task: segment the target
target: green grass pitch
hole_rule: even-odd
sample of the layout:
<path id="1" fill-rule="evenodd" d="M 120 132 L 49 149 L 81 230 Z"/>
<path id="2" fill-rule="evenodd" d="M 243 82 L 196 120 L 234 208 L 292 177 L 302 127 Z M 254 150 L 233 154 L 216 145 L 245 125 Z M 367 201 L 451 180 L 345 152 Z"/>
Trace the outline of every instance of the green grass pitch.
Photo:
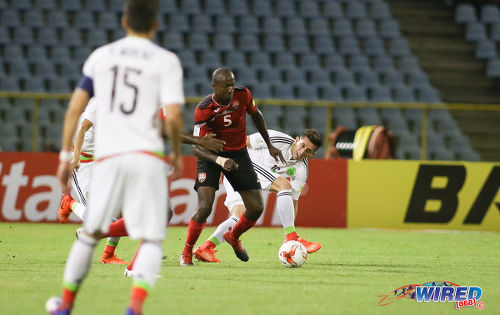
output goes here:
<path id="1" fill-rule="evenodd" d="M 240 262 L 227 244 L 219 246 L 218 258 L 224 262 L 215 264 L 195 263 L 195 267 L 180 267 L 177 262 L 186 234 L 186 227 L 170 227 L 163 251 L 167 257 L 161 269 L 161 277 L 149 296 L 144 309 L 145 314 L 411 314 L 458 314 L 463 313 L 500 314 L 500 233 L 391 231 L 346 229 L 314 229 L 298 228 L 299 235 L 310 240 L 321 242 L 323 247 L 318 253 L 310 254 L 303 268 L 289 269 L 280 265 L 277 252 L 283 239 L 283 231 L 278 228 L 255 228 L 243 235 L 242 240 L 250 255 L 250 262 Z M 0 223 L 0 314 L 45 314 L 44 306 L 48 297 L 60 294 L 64 264 L 74 238 L 75 225 Z M 73 314 L 123 314 L 128 300 L 132 280 L 123 276 L 124 266 L 98 264 L 99 259 L 105 244 L 103 240 L 97 247 L 92 268 L 78 295 Z M 480 286 L 483 290 L 482 301 L 487 305 L 484 310 L 468 308 L 456 310 L 453 303 L 418 303 L 413 300 L 402 299 L 386 306 L 377 306 L 382 296 L 406 284 L 420 284 L 431 281 L 448 281 L 467 286 Z M 123 237 L 117 250 L 120 258 L 130 261 L 139 243 Z M 209 236 L 214 228 L 206 228 L 200 238 L 200 244 Z"/>

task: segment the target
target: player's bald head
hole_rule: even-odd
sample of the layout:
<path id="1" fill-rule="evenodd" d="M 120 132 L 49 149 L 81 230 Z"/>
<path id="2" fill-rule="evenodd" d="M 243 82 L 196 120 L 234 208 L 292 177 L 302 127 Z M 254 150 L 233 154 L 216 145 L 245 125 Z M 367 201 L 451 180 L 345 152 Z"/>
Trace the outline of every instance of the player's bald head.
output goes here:
<path id="1" fill-rule="evenodd" d="M 232 71 L 226 68 L 222 67 L 220 67 L 215 70 L 212 75 L 212 84 L 215 85 L 219 83 L 226 82 L 229 80 L 234 80 L 234 75 Z"/>

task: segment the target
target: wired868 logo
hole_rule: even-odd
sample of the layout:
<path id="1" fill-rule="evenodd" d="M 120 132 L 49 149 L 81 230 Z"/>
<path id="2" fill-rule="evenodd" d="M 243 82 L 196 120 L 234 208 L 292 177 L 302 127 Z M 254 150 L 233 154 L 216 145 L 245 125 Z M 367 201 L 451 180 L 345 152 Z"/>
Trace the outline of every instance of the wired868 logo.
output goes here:
<path id="1" fill-rule="evenodd" d="M 453 302 L 456 309 L 460 309 L 466 307 L 474 307 L 480 309 L 485 309 L 485 303 L 480 300 L 483 294 L 481 287 L 475 286 L 463 286 L 447 281 L 435 281 L 422 284 L 412 284 L 403 286 L 386 295 L 381 295 L 382 299 L 378 302 L 378 306 L 385 306 L 401 299 L 410 299 L 419 302 Z"/>

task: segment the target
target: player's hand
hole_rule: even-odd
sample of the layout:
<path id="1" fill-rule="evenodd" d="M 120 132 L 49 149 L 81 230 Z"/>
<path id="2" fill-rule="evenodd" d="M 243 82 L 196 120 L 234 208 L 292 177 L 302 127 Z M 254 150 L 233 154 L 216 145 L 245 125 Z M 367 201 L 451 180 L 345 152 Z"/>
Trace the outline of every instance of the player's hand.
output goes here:
<path id="1" fill-rule="evenodd" d="M 225 171 L 231 171 L 236 170 L 240 167 L 239 166 L 233 159 L 228 158 L 225 162 L 223 167 Z"/>
<path id="2" fill-rule="evenodd" d="M 71 185 L 70 181 L 72 169 L 72 166 L 70 162 L 59 162 L 59 164 L 57 172 L 57 177 L 63 194 L 69 194 L 71 190 Z"/>
<path id="3" fill-rule="evenodd" d="M 78 170 L 80 165 L 80 163 L 79 159 L 75 158 L 74 158 L 72 163 L 72 167 L 74 170 Z"/>
<path id="4" fill-rule="evenodd" d="M 282 163 L 286 164 L 286 161 L 283 156 L 281 150 L 278 149 L 272 145 L 269 145 L 268 148 L 270 155 L 277 161 L 275 162 L 279 162 L 279 159 Z"/>
<path id="5" fill-rule="evenodd" d="M 170 161 L 173 168 L 173 173 L 172 171 L 171 179 L 174 180 L 180 178 L 181 175 L 183 170 L 183 164 L 182 155 L 178 155 L 174 153 L 171 153 L 170 156 Z"/>
<path id="6" fill-rule="evenodd" d="M 199 143 L 202 147 L 209 151 L 217 152 L 217 153 L 222 151 L 225 143 L 225 141 L 218 139 L 215 138 L 216 134 L 210 133 L 200 138 Z"/>

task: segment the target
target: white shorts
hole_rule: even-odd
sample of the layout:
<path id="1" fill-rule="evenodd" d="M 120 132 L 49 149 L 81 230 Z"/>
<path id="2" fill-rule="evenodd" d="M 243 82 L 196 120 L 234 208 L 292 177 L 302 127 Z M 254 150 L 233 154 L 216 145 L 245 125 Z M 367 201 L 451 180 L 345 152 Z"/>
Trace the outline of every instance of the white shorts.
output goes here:
<path id="1" fill-rule="evenodd" d="M 113 157 L 96 162 L 93 171 L 89 203 L 83 227 L 87 232 L 92 233 L 99 231 L 105 233 L 108 229 L 109 222 L 121 212 L 129 235 L 131 239 L 144 239 L 152 241 L 161 241 L 166 237 L 167 192 L 166 163 L 158 157 L 143 153 L 130 153 Z"/>
<path id="2" fill-rule="evenodd" d="M 90 162 L 88 163 L 80 163 L 80 166 L 78 170 L 73 170 L 72 179 L 72 187 L 71 196 L 76 200 L 81 203 L 85 206 L 87 206 L 87 204 L 90 188 L 91 177 L 93 169 L 95 162 Z"/>

